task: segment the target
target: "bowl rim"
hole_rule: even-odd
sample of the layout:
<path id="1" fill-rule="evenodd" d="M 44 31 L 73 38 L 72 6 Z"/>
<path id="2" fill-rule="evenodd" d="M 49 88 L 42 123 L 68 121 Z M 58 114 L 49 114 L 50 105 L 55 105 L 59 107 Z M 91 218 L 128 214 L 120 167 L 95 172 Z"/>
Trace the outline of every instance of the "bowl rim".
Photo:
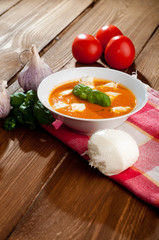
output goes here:
<path id="1" fill-rule="evenodd" d="M 39 85 L 37 90 L 37 94 L 39 99 L 42 103 L 45 107 L 55 114 L 60 116 L 63 117 L 68 118 L 72 120 L 79 121 L 79 120 L 82 121 L 87 122 L 85 121 L 94 122 L 99 122 L 111 121 L 124 118 L 128 118 L 130 116 L 134 114 L 143 108 L 146 104 L 148 100 L 148 97 L 147 90 L 143 83 L 138 79 L 133 77 L 133 76 L 121 71 L 107 68 L 101 67 L 77 67 L 75 68 L 70 68 L 61 70 L 54 73 L 43 79 L 41 83 Z M 48 105 L 51 107 L 47 108 L 49 107 L 42 101 L 41 101 L 40 90 L 41 89 L 44 82 L 46 82 L 53 76 L 70 71 L 89 70 L 91 69 L 100 70 L 102 69 L 103 72 L 103 69 L 107 71 L 116 73 L 117 74 L 125 75 L 130 78 L 132 78 L 132 80 L 138 82 L 136 83 L 143 87 L 144 91 L 144 100 L 141 105 L 136 108 L 135 108 L 130 112 L 126 114 L 120 116 L 109 118 L 96 119 L 82 118 L 75 117 L 64 114 L 57 111 L 52 108 L 50 104 Z M 53 88 L 59 85 L 61 83 L 58 83 L 52 87 L 52 89 L 50 89 L 50 92 L 47 97 L 48 100 L 48 98 Z M 128 87 L 121 83 L 122 85 L 132 91 L 135 96 L 135 93 Z M 76 78 L 76 77 L 72 78 L 70 81 L 74 79 Z M 110 80 L 111 81 L 117 82 L 118 81 Z M 70 80 L 65 80 L 64 82 L 67 81 L 69 81 Z M 49 101 L 48 102 L 49 104 Z M 58 117 L 57 118 L 58 120 Z"/>

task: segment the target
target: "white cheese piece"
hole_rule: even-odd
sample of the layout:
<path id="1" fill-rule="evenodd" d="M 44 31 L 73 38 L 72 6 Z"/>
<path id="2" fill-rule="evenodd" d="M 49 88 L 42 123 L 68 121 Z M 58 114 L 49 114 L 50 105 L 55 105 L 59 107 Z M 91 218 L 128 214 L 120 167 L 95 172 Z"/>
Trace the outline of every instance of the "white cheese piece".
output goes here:
<path id="1" fill-rule="evenodd" d="M 68 95 L 72 93 L 72 89 L 67 89 L 69 90 L 65 90 L 59 93 L 59 95 L 64 96 L 64 95 Z"/>
<path id="2" fill-rule="evenodd" d="M 62 102 L 58 102 L 54 104 L 54 106 L 55 110 L 67 107 L 68 105 L 69 107 L 69 104 Z"/>
<path id="3" fill-rule="evenodd" d="M 85 104 L 81 103 L 75 103 L 71 104 L 71 106 L 73 111 L 77 111 L 81 112 L 85 110 Z"/>
<path id="4" fill-rule="evenodd" d="M 129 108 L 130 109 L 132 108 L 128 106 L 125 107 L 119 106 L 117 107 L 112 107 L 111 110 L 112 111 L 116 113 L 126 112 Z"/>
<path id="5" fill-rule="evenodd" d="M 88 86 L 93 89 L 95 88 L 94 83 L 94 78 L 89 76 L 85 76 L 81 78 L 79 82 L 80 84 L 84 84 L 84 85 Z"/>
<path id="6" fill-rule="evenodd" d="M 117 96 L 121 95 L 121 93 L 114 92 L 108 91 L 110 92 L 105 92 L 105 94 L 107 94 L 110 98 L 112 102 Z"/>
<path id="7" fill-rule="evenodd" d="M 118 174 L 133 165 L 137 160 L 139 156 L 139 149 L 134 139 L 127 133 L 121 130 L 113 129 L 107 129 L 100 131 L 93 134 L 88 142 L 88 149 L 87 154 L 89 155 L 90 161 L 89 159 L 89 164 L 94 167 L 97 168 L 105 175 L 111 176 L 112 175 Z"/>
<path id="8" fill-rule="evenodd" d="M 115 88 L 115 90 L 118 86 L 118 83 L 110 82 L 109 82 L 105 84 L 100 86 L 100 88 L 108 87 L 111 88 Z"/>
<path id="9" fill-rule="evenodd" d="M 104 85 L 104 86 L 113 88 L 117 88 L 118 87 L 118 83 L 110 82 L 105 84 Z"/>
<path id="10" fill-rule="evenodd" d="M 89 76 L 83 76 L 82 78 L 81 76 L 81 81 L 87 83 L 93 83 L 94 79 L 93 77 Z"/>

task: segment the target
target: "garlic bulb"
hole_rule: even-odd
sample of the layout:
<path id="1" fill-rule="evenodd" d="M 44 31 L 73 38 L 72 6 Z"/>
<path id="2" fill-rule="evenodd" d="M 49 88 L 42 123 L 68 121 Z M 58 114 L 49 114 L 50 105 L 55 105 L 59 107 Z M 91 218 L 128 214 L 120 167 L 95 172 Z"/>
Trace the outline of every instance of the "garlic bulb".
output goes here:
<path id="1" fill-rule="evenodd" d="M 7 81 L 2 81 L 4 82 L 0 83 L 0 119 L 3 118 L 4 118 L 9 114 L 10 110 L 11 106 L 10 108 L 10 96 L 8 90 L 6 89 L 7 85 Z"/>
<path id="2" fill-rule="evenodd" d="M 18 80 L 19 84 L 25 92 L 29 90 L 32 90 L 37 91 L 37 89 L 41 81 L 46 77 L 53 73 L 52 69 L 45 63 L 43 59 L 41 59 L 38 53 L 37 49 L 35 45 L 32 45 L 31 49 L 30 51 L 32 55 L 30 61 L 28 62 L 20 73 L 18 77 Z"/>

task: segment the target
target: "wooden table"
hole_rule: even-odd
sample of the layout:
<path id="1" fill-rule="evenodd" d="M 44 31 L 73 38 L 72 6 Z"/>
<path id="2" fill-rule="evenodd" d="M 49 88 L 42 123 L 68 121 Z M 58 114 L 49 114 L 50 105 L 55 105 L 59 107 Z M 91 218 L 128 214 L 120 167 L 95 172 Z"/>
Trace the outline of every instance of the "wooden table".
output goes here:
<path id="1" fill-rule="evenodd" d="M 89 166 L 88 162 L 41 128 L 32 131 L 25 128 L 20 127 L 11 132 L 0 129 L 0 239 L 16 240 L 21 239 L 64 240 L 68 239 L 73 240 L 77 239 L 82 240 L 96 239 L 101 240 L 119 239 L 124 240 L 129 239 L 138 240 L 151 239 L 155 240 L 159 239 L 159 213 L 157 209 L 143 202 L 125 189 Z M 10 94 L 20 89 L 16 79 L 22 66 L 18 59 L 20 52 L 31 47 L 34 42 L 40 54 L 55 72 L 65 68 L 83 66 L 76 62 L 71 53 L 71 45 L 75 36 L 81 33 L 95 34 L 101 26 L 111 24 L 115 25 L 134 42 L 136 50 L 136 57 L 133 65 L 125 71 L 131 74 L 134 70 L 138 70 L 138 77 L 155 89 L 159 91 L 159 0 L 115 0 L 101 0 L 95 1 L 83 0 L 22 0 L 4 1 L 0 0 L 0 81 L 7 80 L 9 86 Z M 94 66 L 103 66 L 108 67 L 105 63 L 99 60 Z"/>

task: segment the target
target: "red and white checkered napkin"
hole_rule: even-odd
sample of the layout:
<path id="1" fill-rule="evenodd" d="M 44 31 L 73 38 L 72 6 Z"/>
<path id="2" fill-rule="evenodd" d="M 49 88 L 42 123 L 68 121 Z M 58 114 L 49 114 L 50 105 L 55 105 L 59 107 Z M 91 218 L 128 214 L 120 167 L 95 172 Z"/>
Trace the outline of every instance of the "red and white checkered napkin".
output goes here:
<path id="1" fill-rule="evenodd" d="M 118 129 L 125 131 L 131 135 L 136 141 L 139 147 L 140 154 L 138 160 L 133 166 L 128 169 L 117 175 L 111 176 L 111 178 L 129 190 L 144 201 L 149 203 L 159 208 L 159 93 L 151 88 L 149 88 L 148 93 L 148 101 L 144 108 L 137 113 L 133 115 L 122 125 Z M 90 137 L 83 135 L 79 134 L 72 131 L 67 127 L 63 125 L 58 129 L 58 122 L 55 121 L 54 126 L 48 125 L 42 126 L 49 132 L 63 142 L 72 149 L 76 151 L 81 155 L 87 150 L 87 144 Z"/>

